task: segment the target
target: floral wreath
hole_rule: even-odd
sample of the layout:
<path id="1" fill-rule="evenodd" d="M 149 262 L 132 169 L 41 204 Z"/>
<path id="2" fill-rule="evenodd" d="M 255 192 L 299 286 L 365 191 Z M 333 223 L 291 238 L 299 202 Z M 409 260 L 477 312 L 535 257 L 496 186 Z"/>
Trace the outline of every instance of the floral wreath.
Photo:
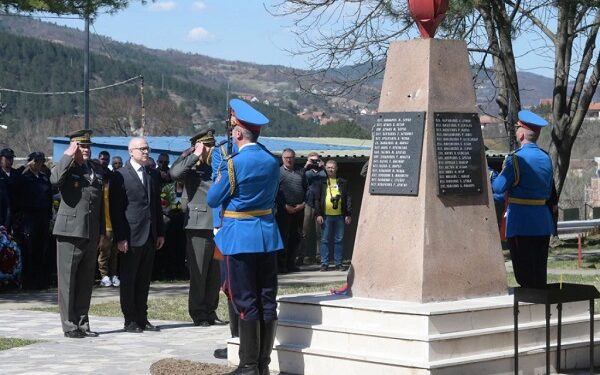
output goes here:
<path id="1" fill-rule="evenodd" d="M 21 251 L 17 244 L 11 237 L 4 226 L 0 226 L 0 280 L 17 280 L 19 274 L 20 274 L 22 267 Z"/>

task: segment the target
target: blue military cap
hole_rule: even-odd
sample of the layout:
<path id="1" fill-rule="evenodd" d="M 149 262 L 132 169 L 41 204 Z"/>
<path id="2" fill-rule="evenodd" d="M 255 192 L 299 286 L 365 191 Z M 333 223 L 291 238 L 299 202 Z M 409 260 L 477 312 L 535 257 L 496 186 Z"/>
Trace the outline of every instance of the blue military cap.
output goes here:
<path id="1" fill-rule="evenodd" d="M 261 113 L 255 109 L 247 103 L 239 99 L 232 99 L 229 103 L 233 117 L 235 118 L 235 125 L 239 125 L 248 129 L 254 132 L 259 132 L 261 127 L 269 123 L 269 119 Z"/>
<path id="2" fill-rule="evenodd" d="M 545 119 L 534 113 L 530 111 L 526 110 L 521 110 L 518 114 L 519 121 L 519 125 L 524 127 L 533 131 L 540 131 L 542 127 L 548 126 L 548 123 Z"/>

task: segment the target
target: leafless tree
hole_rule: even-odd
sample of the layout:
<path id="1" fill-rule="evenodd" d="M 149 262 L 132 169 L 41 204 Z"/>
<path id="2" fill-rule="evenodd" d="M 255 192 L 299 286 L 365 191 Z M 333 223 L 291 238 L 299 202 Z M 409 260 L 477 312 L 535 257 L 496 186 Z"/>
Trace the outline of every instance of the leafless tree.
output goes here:
<path id="1" fill-rule="evenodd" d="M 504 119 L 512 146 L 514 142 L 513 125 L 521 106 L 513 42 L 518 38 L 535 38 L 545 41 L 541 49 L 529 51 L 543 59 L 553 52 L 554 75 L 552 143 L 549 150 L 554 166 L 554 174 L 557 190 L 560 196 L 567 173 L 572 148 L 600 78 L 600 61 L 595 47 L 600 25 L 600 1 L 596 0 L 478 0 L 452 0 L 447 17 L 437 34 L 442 38 L 463 39 L 467 42 L 473 61 L 483 67 L 492 62 L 491 78 L 496 88 L 496 100 L 500 110 L 499 116 Z M 317 86 L 334 85 L 336 90 L 320 90 L 335 95 L 348 95 L 359 89 L 375 77 L 380 77 L 390 41 L 417 36 L 408 13 L 406 0 L 282 0 L 271 9 L 274 14 L 293 18 L 293 29 L 298 39 L 298 48 L 290 52 L 306 55 L 313 73 L 299 72 L 298 77 L 307 91 L 318 92 Z M 352 65 L 354 69 L 339 69 Z"/>

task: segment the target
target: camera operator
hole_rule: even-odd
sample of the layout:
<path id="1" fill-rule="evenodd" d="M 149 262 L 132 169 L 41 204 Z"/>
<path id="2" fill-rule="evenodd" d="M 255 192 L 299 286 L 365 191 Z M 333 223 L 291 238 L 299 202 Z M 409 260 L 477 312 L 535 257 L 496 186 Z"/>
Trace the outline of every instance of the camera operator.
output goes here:
<path id="1" fill-rule="evenodd" d="M 348 191 L 347 180 L 337 177 L 338 166 L 336 160 L 328 160 L 325 166 L 327 177 L 319 186 L 319 191 L 316 197 L 318 202 L 315 208 L 317 224 L 321 225 L 322 230 L 320 251 L 321 257 L 321 271 L 327 271 L 329 260 L 329 245 L 331 237 L 333 237 L 334 251 L 335 270 L 344 271 L 347 269 L 342 265 L 344 250 L 343 249 L 344 225 L 349 225 L 351 222 L 351 200 Z"/>
<path id="2" fill-rule="evenodd" d="M 315 207 L 316 207 L 320 184 L 328 178 L 324 168 L 324 164 L 317 152 L 312 152 L 307 155 L 307 161 L 304 167 L 305 176 L 308 186 L 306 194 L 302 236 L 302 244 L 299 249 L 297 265 L 303 265 L 305 255 L 307 263 L 314 263 L 319 261 L 320 256 L 318 256 L 321 232 L 321 226 L 317 224 L 315 219 L 316 215 Z M 313 235 L 315 239 L 313 246 L 308 246 L 307 239 Z"/>

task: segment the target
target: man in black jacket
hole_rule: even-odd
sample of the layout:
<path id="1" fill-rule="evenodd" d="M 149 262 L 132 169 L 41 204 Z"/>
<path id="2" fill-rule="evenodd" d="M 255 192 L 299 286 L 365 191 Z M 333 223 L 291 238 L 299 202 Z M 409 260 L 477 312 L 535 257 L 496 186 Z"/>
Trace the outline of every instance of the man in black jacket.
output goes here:
<path id="1" fill-rule="evenodd" d="M 327 271 L 329 260 L 329 244 L 333 236 L 335 270 L 345 270 L 342 264 L 344 251 L 343 250 L 344 225 L 349 225 L 351 222 L 351 200 L 348 194 L 347 180 L 337 177 L 337 171 L 338 169 L 336 160 L 329 160 L 326 164 L 327 179 L 321 183 L 317 197 L 319 201 L 315 208 L 317 223 L 322 226 L 321 243 L 320 253 L 321 257 L 321 271 Z"/>
<path id="2" fill-rule="evenodd" d="M 125 320 L 125 332 L 140 333 L 144 330 L 151 331 L 160 330 L 147 320 L 147 301 L 155 251 L 164 245 L 164 233 L 162 211 L 160 203 L 160 178 L 157 171 L 146 168 L 149 158 L 150 148 L 144 138 L 133 138 L 129 144 L 130 161 L 112 176 L 109 194 L 110 200 L 110 213 L 113 230 L 114 239 L 121 254 L 121 270 L 120 301 Z"/>

